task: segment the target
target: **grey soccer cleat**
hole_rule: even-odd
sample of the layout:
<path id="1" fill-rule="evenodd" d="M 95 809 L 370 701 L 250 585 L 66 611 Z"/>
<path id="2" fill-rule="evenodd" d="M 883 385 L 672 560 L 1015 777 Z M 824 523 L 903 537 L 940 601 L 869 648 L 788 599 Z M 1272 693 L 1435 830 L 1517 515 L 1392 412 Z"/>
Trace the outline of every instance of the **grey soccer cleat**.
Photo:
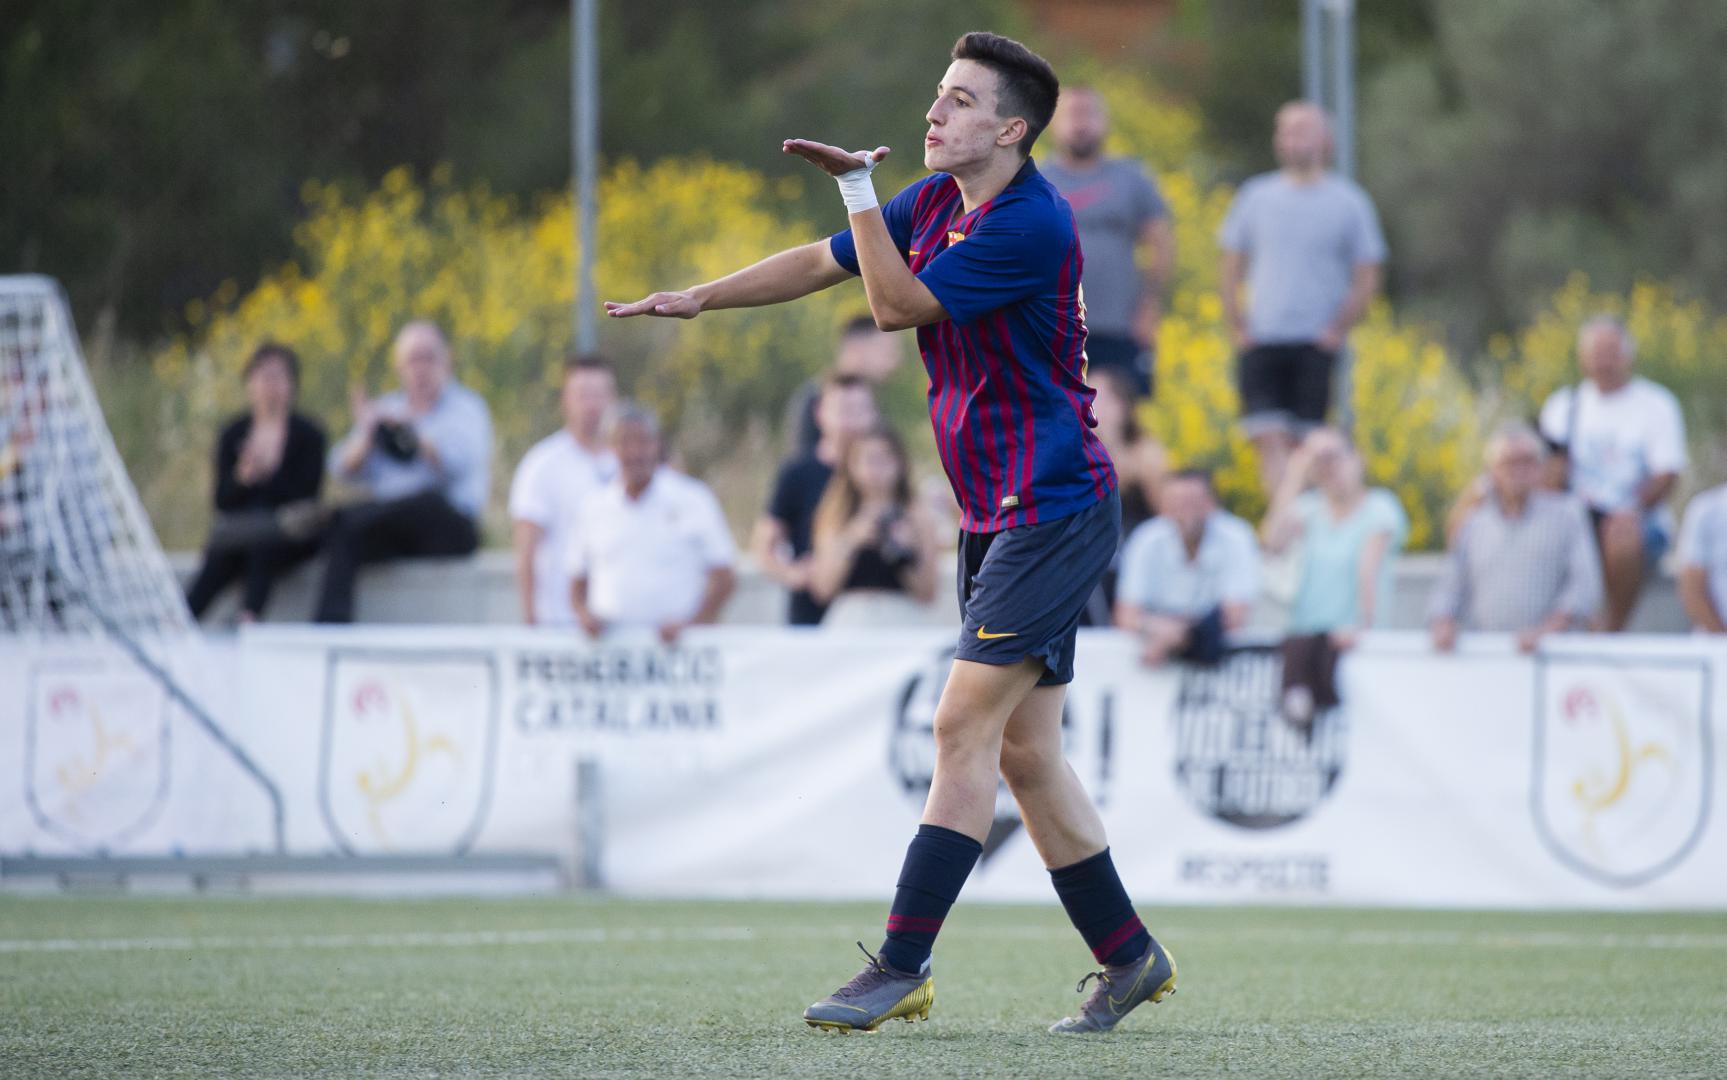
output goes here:
<path id="1" fill-rule="evenodd" d="M 1049 1029 L 1051 1033 L 1062 1034 L 1102 1033 L 1110 1031 L 1134 1008 L 1148 1000 L 1155 1004 L 1175 992 L 1176 966 L 1169 952 L 1153 940 L 1145 956 L 1132 963 L 1107 967 L 1084 977 L 1075 990 L 1083 992 L 1087 982 L 1095 978 L 1098 985 L 1077 1016 L 1062 1019 Z"/>
<path id="2" fill-rule="evenodd" d="M 889 1019 L 927 1020 L 934 995 L 933 977 L 927 959 L 920 972 L 908 973 L 895 969 L 869 951 L 859 942 L 859 947 L 870 962 L 859 974 L 828 997 L 804 1010 L 803 1017 L 810 1026 L 829 1031 L 849 1032 L 855 1030 L 874 1032 Z"/>

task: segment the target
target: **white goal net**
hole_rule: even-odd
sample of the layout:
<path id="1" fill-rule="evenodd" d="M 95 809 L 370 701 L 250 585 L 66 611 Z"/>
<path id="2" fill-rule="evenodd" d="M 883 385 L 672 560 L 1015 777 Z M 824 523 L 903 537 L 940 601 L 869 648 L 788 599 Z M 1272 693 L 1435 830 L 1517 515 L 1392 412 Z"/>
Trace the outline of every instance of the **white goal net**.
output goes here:
<path id="1" fill-rule="evenodd" d="M 190 613 L 117 453 L 90 384 L 64 296 L 53 281 L 40 277 L 0 277 L 0 566 L 0 631 L 28 636 L 122 632 L 140 637 L 192 632 Z"/>
<path id="2" fill-rule="evenodd" d="M 275 850 L 284 848 L 281 794 L 189 689 L 211 670 L 211 659 L 118 453 L 89 381 L 68 306 L 58 284 L 41 276 L 0 277 L 0 661 L 13 661 L 0 683 L 0 705 L 23 709 L 25 798 L 41 828 L 81 848 L 102 853 L 144 830 L 158 815 L 169 785 L 168 717 L 183 715 L 200 728 L 257 783 L 271 803 Z M 103 809 L 128 809 L 127 819 L 103 828 Z M 39 766 L 58 752 L 58 767 Z"/>

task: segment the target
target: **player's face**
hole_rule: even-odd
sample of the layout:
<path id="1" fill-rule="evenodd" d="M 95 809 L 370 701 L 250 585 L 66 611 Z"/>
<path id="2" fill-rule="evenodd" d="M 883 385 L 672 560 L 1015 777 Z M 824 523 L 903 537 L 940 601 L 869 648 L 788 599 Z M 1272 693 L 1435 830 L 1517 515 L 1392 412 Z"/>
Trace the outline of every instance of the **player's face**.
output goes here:
<path id="1" fill-rule="evenodd" d="M 615 380 L 609 372 L 596 369 L 578 369 L 565 377 L 560 403 L 565 422 L 588 437 L 599 430 L 606 414 L 615 405 Z"/>
<path id="2" fill-rule="evenodd" d="M 926 135 L 924 159 L 926 167 L 934 171 L 950 172 L 987 161 L 1005 145 L 1001 140 L 1011 137 L 1011 125 L 1025 123 L 1017 118 L 1002 118 L 997 111 L 998 76 L 985 66 L 971 60 L 956 60 L 948 68 L 938 88 L 936 99 L 925 116 L 930 126 Z"/>
<path id="3" fill-rule="evenodd" d="M 1051 133 L 1062 150 L 1076 158 L 1089 159 L 1100 152 L 1108 127 L 1107 114 L 1100 98 L 1090 90 L 1076 89 L 1062 94 L 1051 124 Z"/>

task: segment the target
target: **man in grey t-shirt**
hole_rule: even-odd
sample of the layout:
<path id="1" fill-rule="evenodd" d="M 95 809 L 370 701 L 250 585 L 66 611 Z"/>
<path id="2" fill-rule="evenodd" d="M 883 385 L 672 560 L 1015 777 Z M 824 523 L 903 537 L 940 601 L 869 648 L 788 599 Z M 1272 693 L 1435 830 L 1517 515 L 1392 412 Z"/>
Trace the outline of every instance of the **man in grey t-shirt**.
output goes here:
<path id="1" fill-rule="evenodd" d="M 1244 428 L 1259 450 L 1262 483 L 1268 493 L 1277 489 L 1293 447 L 1306 432 L 1323 424 L 1330 406 L 1334 363 L 1350 332 L 1378 291 L 1386 247 L 1373 203 L 1358 184 L 1329 170 L 1331 132 L 1324 112 L 1309 102 L 1291 102 L 1277 113 L 1274 149 L 1281 169 L 1251 178 L 1238 191 L 1219 233 L 1223 256 L 1220 284 L 1225 315 L 1239 356 L 1238 373 Z M 1241 299 L 1244 282 L 1249 296 L 1245 307 Z"/>
<path id="2" fill-rule="evenodd" d="M 1092 369 L 1120 369 L 1142 397 L 1152 392 L 1152 353 L 1174 256 L 1173 231 L 1169 211 L 1156 186 L 1137 161 L 1102 156 L 1109 118 L 1099 95 L 1087 86 L 1064 87 L 1049 130 L 1057 152 L 1053 160 L 1038 162 L 1041 173 L 1065 196 L 1074 213 L 1084 259 L 1082 282 L 1088 332 L 1086 356 Z M 1140 273 L 1135 251 L 1146 248 L 1146 273 Z"/>

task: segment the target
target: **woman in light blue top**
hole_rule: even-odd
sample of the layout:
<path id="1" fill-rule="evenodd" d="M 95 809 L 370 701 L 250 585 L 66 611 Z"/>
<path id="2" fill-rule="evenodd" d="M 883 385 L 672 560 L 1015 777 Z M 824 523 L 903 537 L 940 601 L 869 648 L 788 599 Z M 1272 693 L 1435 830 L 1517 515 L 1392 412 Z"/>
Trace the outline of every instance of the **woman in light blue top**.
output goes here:
<path id="1" fill-rule="evenodd" d="M 1324 427 L 1311 433 L 1294 455 L 1261 529 L 1264 544 L 1272 553 L 1281 553 L 1299 538 L 1302 544 L 1299 581 L 1290 616 L 1290 634 L 1330 633 L 1337 648 L 1349 648 L 1361 631 L 1374 627 L 1389 601 L 1392 562 L 1407 536 L 1408 518 L 1391 491 L 1365 487 L 1363 461 L 1339 431 Z"/>

